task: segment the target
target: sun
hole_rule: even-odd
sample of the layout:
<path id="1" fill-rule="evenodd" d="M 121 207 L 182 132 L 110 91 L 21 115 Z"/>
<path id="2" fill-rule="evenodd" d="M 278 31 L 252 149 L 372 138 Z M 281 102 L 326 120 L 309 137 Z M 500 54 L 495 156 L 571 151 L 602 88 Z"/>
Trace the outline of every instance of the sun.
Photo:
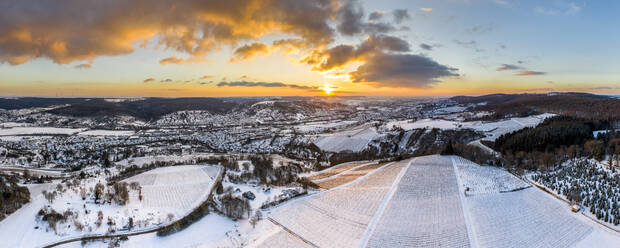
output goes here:
<path id="1" fill-rule="evenodd" d="M 333 95 L 334 93 L 334 89 L 336 88 L 331 85 L 327 84 L 323 86 L 322 89 L 326 95 Z"/>

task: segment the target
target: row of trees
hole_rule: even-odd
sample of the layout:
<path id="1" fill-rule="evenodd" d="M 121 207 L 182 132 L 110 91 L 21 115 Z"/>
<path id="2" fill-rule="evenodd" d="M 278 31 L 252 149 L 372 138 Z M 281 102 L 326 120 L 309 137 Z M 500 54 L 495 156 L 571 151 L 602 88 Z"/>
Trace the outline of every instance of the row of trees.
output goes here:
<path id="1" fill-rule="evenodd" d="M 543 171 L 556 169 L 562 163 L 568 160 L 583 157 L 593 158 L 599 161 L 607 159 L 610 166 L 620 166 L 620 133 L 613 130 L 600 134 L 595 138 L 592 133 L 597 124 L 589 120 L 579 118 L 563 116 L 557 116 L 546 120 L 539 126 L 532 128 L 528 128 L 500 136 L 495 142 L 486 142 L 487 145 L 493 147 L 502 153 L 502 165 L 519 171 L 526 170 L 539 170 Z"/>
<path id="2" fill-rule="evenodd" d="M 25 204 L 29 202 L 30 198 L 30 193 L 27 187 L 20 186 L 17 184 L 18 180 L 15 176 L 11 176 L 5 175 L 0 174 L 0 221 L 4 219 L 8 215 L 16 211 L 20 208 Z"/>
<path id="3" fill-rule="evenodd" d="M 616 225 L 620 224 L 620 174 L 603 168 L 595 162 L 583 158 L 574 161 L 571 166 L 567 166 L 554 171 L 533 176 L 534 180 L 544 185 L 548 188 L 564 196 L 573 203 L 580 204 L 589 209 L 590 213 L 599 219 Z"/>

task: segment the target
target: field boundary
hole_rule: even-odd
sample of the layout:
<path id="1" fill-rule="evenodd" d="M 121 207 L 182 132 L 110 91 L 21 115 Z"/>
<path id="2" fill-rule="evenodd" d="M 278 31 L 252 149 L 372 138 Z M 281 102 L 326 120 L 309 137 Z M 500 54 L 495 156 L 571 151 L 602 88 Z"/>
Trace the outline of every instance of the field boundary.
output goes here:
<path id="1" fill-rule="evenodd" d="M 565 203 L 570 207 L 572 204 L 566 200 L 555 194 L 545 187 L 537 183 L 526 178 L 524 180 L 544 192 L 561 201 Z M 594 223 L 611 231 L 615 233 L 620 234 L 620 231 L 615 229 L 600 221 L 593 218 L 593 217 L 589 216 L 581 211 L 578 213 L 585 217 L 589 220 Z"/>
<path id="2" fill-rule="evenodd" d="M 396 191 L 397 187 L 407 170 L 410 166 L 417 158 L 415 158 L 410 160 L 405 167 L 401 169 L 401 170 L 392 184 L 389 190 L 385 196 L 376 212 L 371 221 L 368 225 L 365 233 L 361 242 L 360 243 L 359 247 L 362 248 L 366 247 L 379 220 L 383 214 L 385 209 L 391 200 Z"/>
<path id="3" fill-rule="evenodd" d="M 466 197 L 464 188 L 458 173 L 458 169 L 456 165 L 455 159 L 454 159 L 456 155 L 450 156 L 450 157 L 455 176 L 458 189 L 458 196 L 461 203 L 461 206 L 467 229 L 468 236 L 469 242 L 471 248 L 475 248 L 479 247 L 476 233 L 474 228 L 472 224 L 472 219 L 470 215 L 469 207 L 466 202 L 465 197 Z"/>
<path id="4" fill-rule="evenodd" d="M 135 236 L 155 232 L 162 230 L 171 226 L 180 221 L 192 213 L 197 209 L 201 207 L 204 203 L 210 199 L 216 185 L 219 180 L 221 180 L 224 169 L 220 167 L 219 168 L 218 176 L 215 179 L 213 183 L 209 192 L 204 201 L 196 207 L 191 209 L 188 213 L 180 217 L 175 220 L 168 223 L 134 231 L 120 232 L 113 234 L 88 234 L 78 237 L 69 238 L 64 240 L 55 241 L 41 246 L 43 248 L 48 248 L 55 247 L 60 245 L 74 242 L 79 241 L 96 240 L 113 238 Z"/>
<path id="5" fill-rule="evenodd" d="M 318 248 L 320 247 L 316 245 L 315 244 L 308 240 L 307 240 L 300 235 L 299 235 L 286 227 L 278 222 L 274 220 L 270 217 L 266 218 L 271 222 L 277 226 L 278 226 L 283 230 L 307 244 L 313 247 Z"/>
<path id="6" fill-rule="evenodd" d="M 378 164 L 379 162 L 377 161 L 373 161 L 375 162 L 370 162 L 364 163 L 354 167 L 348 169 L 340 172 L 340 173 L 327 177 L 319 179 L 313 181 L 311 182 L 318 183 L 330 180 L 338 177 L 343 175 L 343 174 L 357 169 L 365 166 L 373 164 Z"/>

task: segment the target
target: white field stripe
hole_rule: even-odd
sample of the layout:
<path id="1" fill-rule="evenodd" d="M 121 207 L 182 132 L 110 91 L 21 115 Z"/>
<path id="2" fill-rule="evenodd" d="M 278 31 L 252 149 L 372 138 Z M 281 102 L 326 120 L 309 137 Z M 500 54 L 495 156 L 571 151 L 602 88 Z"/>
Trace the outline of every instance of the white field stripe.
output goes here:
<path id="1" fill-rule="evenodd" d="M 319 179 L 312 181 L 315 183 L 317 183 L 333 179 L 344 174 L 344 173 L 349 172 L 362 167 L 365 166 L 378 163 L 379 162 L 368 162 L 370 163 L 365 163 L 348 169 L 343 171 L 339 173 L 325 178 Z"/>
<path id="2" fill-rule="evenodd" d="M 411 164 L 411 163 L 418 158 L 413 158 L 415 159 L 410 160 L 404 168 L 402 168 L 398 175 L 395 179 L 392 185 L 382 201 L 378 209 L 368 226 L 360 244 L 359 247 L 362 248 L 366 247 L 375 228 L 383 213 L 394 194 L 395 194 L 397 186 Z"/>
<path id="3" fill-rule="evenodd" d="M 395 163 L 396 162 L 390 162 L 370 172 L 365 175 L 358 178 L 350 182 L 340 185 L 336 187 L 313 194 L 308 194 L 304 196 L 293 198 L 292 200 L 288 200 L 281 204 L 276 206 L 275 208 L 280 208 L 297 201 L 308 198 L 309 197 L 313 197 L 330 192 L 336 190 L 342 189 L 342 188 L 350 186 L 359 182 L 365 179 L 371 175 Z M 271 209 L 274 210 L 276 209 Z"/>
<path id="4" fill-rule="evenodd" d="M 459 190 L 458 194 L 460 199 L 467 229 L 471 248 L 475 248 L 479 247 L 475 230 L 471 222 L 471 218 L 469 208 L 464 198 L 465 198 L 463 185 L 459 177 L 458 171 L 454 157 L 455 156 L 450 156 L 452 163 L 453 168 L 458 186 Z"/>

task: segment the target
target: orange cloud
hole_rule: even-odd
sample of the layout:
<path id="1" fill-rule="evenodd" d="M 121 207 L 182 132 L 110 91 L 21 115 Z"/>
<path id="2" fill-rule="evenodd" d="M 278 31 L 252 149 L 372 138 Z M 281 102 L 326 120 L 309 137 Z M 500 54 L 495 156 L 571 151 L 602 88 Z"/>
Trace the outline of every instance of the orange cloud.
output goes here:
<path id="1" fill-rule="evenodd" d="M 547 74 L 546 72 L 530 71 L 521 71 L 516 73 L 513 75 L 518 76 L 528 76 L 539 75 L 543 75 Z"/>
<path id="2" fill-rule="evenodd" d="M 265 44 L 261 43 L 251 43 L 253 44 L 245 45 L 243 46 L 238 48 L 234 51 L 234 55 L 232 59 L 229 61 L 233 62 L 236 62 L 249 59 L 254 57 L 260 54 L 264 54 L 269 52 L 268 48 Z"/>
<path id="3" fill-rule="evenodd" d="M 36 58 L 47 58 L 59 64 L 65 64 L 74 61 L 91 60 L 99 56 L 113 56 L 131 53 L 137 44 L 145 45 L 147 41 L 157 38 L 158 45 L 197 57 L 218 49 L 224 45 L 235 45 L 240 42 L 255 41 L 268 34 L 284 34 L 302 40 L 308 48 L 325 45 L 333 41 L 334 31 L 330 24 L 336 20 L 337 12 L 342 7 L 338 0 L 283 0 L 279 1 L 265 0 L 251 0 L 233 1 L 207 0 L 151 1 L 146 4 L 142 1 L 109 0 L 103 1 L 86 1 L 78 0 L 54 1 L 23 0 L 19 1 L 0 1 L 0 62 L 7 62 L 13 65 L 21 64 Z"/>
<path id="4" fill-rule="evenodd" d="M 199 63 L 204 62 L 207 60 L 205 59 L 196 57 L 194 58 L 182 59 L 184 58 L 178 58 L 175 56 L 170 56 L 172 57 L 165 58 L 159 61 L 161 65 L 174 64 L 194 63 Z"/>
<path id="5" fill-rule="evenodd" d="M 155 78 L 148 78 L 146 79 L 142 82 L 146 83 L 150 82 L 155 81 Z"/>

